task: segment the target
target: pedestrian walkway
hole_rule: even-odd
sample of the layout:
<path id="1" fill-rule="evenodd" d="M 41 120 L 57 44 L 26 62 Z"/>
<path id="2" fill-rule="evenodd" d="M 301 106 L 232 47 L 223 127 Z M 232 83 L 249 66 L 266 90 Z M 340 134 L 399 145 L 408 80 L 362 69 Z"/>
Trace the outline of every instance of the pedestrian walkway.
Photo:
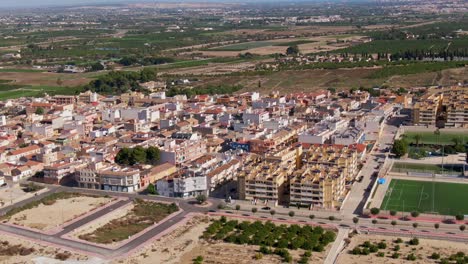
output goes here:
<path id="1" fill-rule="evenodd" d="M 324 264 L 334 264 L 339 254 L 343 249 L 345 245 L 345 239 L 348 238 L 349 233 L 350 229 L 339 228 L 338 233 L 334 242 L 324 262 Z"/>

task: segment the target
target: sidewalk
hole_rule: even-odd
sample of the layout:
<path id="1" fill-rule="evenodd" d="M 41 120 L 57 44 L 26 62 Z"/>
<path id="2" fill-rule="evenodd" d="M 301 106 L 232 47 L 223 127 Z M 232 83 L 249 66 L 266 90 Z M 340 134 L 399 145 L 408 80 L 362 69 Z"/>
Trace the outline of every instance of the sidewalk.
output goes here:
<path id="1" fill-rule="evenodd" d="M 333 264 L 341 251 L 342 251 L 345 245 L 345 243 L 344 239 L 348 238 L 349 233 L 350 229 L 346 229 L 340 228 L 337 235 L 335 240 L 324 262 L 324 264 Z"/>

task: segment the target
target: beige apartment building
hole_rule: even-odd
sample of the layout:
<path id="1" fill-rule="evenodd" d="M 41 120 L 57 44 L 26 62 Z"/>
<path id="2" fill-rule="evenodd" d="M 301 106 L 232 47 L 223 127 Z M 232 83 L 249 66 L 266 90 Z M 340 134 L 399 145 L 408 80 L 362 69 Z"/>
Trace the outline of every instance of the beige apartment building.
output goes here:
<path id="1" fill-rule="evenodd" d="M 414 125 L 430 126 L 447 127 L 468 128 L 468 88 L 458 87 L 453 87 L 425 94 L 420 101 L 415 104 L 413 108 L 413 121 Z"/>
<path id="2" fill-rule="evenodd" d="M 443 108 L 446 112 L 446 120 L 445 127 L 451 127 L 468 128 L 468 89 L 466 88 L 464 89 L 456 89 L 450 90 L 444 93 L 443 103 Z"/>
<path id="3" fill-rule="evenodd" d="M 358 166 L 359 162 L 358 153 L 356 149 L 349 146 L 342 145 L 338 145 L 316 144 L 317 145 L 312 145 L 307 149 L 304 150 L 304 153 L 301 161 L 303 166 L 310 166 L 321 165 L 334 168 L 337 168 L 343 171 L 343 174 L 346 180 L 353 180 L 357 176 L 358 172 Z"/>
<path id="4" fill-rule="evenodd" d="M 422 97 L 420 101 L 415 104 L 413 108 L 413 122 L 415 125 L 434 126 L 436 125 L 437 116 L 441 109 L 443 96 L 440 92 L 436 94 L 427 94 Z"/>
<path id="5" fill-rule="evenodd" d="M 295 166 L 291 165 L 283 164 L 279 162 L 275 162 L 267 161 L 259 156 L 253 155 L 248 158 L 238 175 L 238 185 L 239 199 L 249 200 L 255 203 L 262 203 L 266 205 L 277 205 L 281 202 L 286 200 L 285 193 L 287 189 L 287 185 L 288 177 L 294 172 Z"/>
<path id="6" fill-rule="evenodd" d="M 291 178 L 289 183 L 290 197 L 290 204 L 294 205 L 298 204 L 312 208 L 338 209 L 341 205 L 346 195 L 345 182 L 345 169 L 335 166 L 315 165 L 312 166 L 305 166 L 301 169 L 295 172 Z"/>

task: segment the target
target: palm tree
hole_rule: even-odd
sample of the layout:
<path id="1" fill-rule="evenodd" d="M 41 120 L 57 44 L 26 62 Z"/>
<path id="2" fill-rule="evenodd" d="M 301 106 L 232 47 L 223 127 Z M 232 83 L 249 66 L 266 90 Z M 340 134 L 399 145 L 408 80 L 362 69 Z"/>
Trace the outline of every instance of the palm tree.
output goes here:
<path id="1" fill-rule="evenodd" d="M 418 227 L 418 223 L 414 222 L 412 225 L 414 229 L 415 232 L 417 227 Z"/>
<path id="2" fill-rule="evenodd" d="M 274 212 L 276 211 L 272 209 L 273 210 L 270 210 L 271 217 L 272 216 L 274 216 L 276 212 Z"/>
<path id="3" fill-rule="evenodd" d="M 422 138 L 423 137 L 419 134 L 417 134 L 414 136 L 415 142 L 416 144 L 419 149 L 419 144 Z"/>
<path id="4" fill-rule="evenodd" d="M 378 222 L 378 220 L 377 219 L 373 219 L 372 222 L 372 223 L 374 226 L 375 228 L 375 226 Z"/>
<path id="5" fill-rule="evenodd" d="M 395 230 L 395 228 L 396 224 L 397 226 L 397 221 L 393 220 L 392 222 L 391 220 L 391 224 Z"/>
<path id="6" fill-rule="evenodd" d="M 440 224 L 439 223 L 435 223 L 434 226 L 435 229 L 438 230 L 440 226 Z"/>

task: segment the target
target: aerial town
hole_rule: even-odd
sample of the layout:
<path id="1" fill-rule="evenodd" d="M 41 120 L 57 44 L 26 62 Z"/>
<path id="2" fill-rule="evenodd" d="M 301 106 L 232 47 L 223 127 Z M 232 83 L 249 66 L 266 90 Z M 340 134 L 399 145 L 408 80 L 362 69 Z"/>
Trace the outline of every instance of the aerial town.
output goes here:
<path id="1" fill-rule="evenodd" d="M 351 4 L 337 4 L 337 8 L 354 12 L 351 19 L 345 11 L 330 14 L 305 4 L 303 13 L 292 7 L 284 14 L 267 4 L 263 7 L 227 3 L 131 3 L 132 4 L 98 5 L 107 21 L 99 20 L 92 6 L 54 7 L 30 18 L 30 11 L 19 11 L 19 17 L 0 12 L 0 263 L 468 263 L 468 67 L 467 66 L 466 3 L 454 1 L 453 6 L 437 0 L 421 5 L 418 1 L 391 2 L 386 7 L 370 6 L 369 9 L 387 14 L 398 10 L 407 19 L 415 12 L 434 15 L 440 11 L 439 21 L 419 21 L 390 28 L 369 25 L 355 26 L 351 30 L 341 23 L 352 23 L 359 12 Z M 186 40 L 186 44 L 148 44 L 136 39 L 148 34 L 164 34 L 166 36 L 197 32 L 205 39 L 221 33 L 217 41 L 203 44 Z M 147 24 L 131 21 L 132 16 L 140 15 L 170 22 L 147 21 Z M 119 51 L 101 45 L 103 40 L 119 40 Z M 203 16 L 222 16 L 222 26 L 204 20 Z M 389 44 L 414 46 L 413 50 L 391 50 Z M 156 22 L 164 31 L 148 33 L 146 27 Z M 257 31 L 260 37 L 254 40 L 237 30 Z M 58 19 L 49 17 L 54 8 L 68 15 Z M 443 13 L 453 14 L 453 21 L 446 21 Z M 49 27 L 45 32 L 36 28 L 39 24 Z M 290 29 L 301 37 L 285 35 Z M 76 10 L 84 10 L 81 23 Z M 439 23 L 437 31 L 426 24 Z M 404 38 L 387 39 L 404 32 Z M 91 52 L 88 46 L 101 47 Z M 273 34 L 279 24 L 283 29 Z M 102 22 L 111 26 L 101 29 Z"/>

